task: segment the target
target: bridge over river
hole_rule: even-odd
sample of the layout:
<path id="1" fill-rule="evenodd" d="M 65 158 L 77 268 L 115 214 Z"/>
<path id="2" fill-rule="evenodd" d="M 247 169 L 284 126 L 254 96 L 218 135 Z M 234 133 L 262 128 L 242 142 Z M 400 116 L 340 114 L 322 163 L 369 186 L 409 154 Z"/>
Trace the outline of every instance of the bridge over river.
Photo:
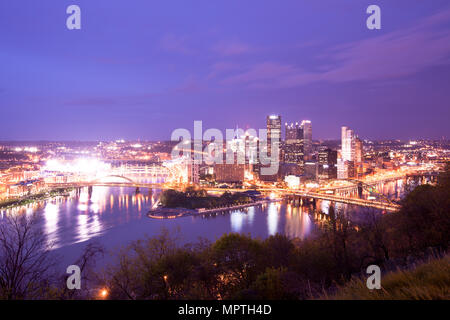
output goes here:
<path id="1" fill-rule="evenodd" d="M 359 206 L 379 209 L 393 212 L 400 210 L 400 205 L 393 202 L 384 195 L 379 193 L 373 193 L 376 199 L 362 199 L 360 192 L 353 192 L 358 188 L 362 188 L 374 192 L 374 188 L 377 184 L 384 183 L 395 180 L 421 177 L 425 177 L 429 179 L 434 179 L 438 176 L 438 171 L 418 171 L 411 173 L 395 174 L 381 179 L 377 179 L 361 181 L 353 179 L 348 180 L 352 185 L 332 188 L 303 189 L 297 190 L 272 187 L 262 187 L 254 189 L 263 193 L 276 193 L 281 196 L 292 197 L 297 197 L 301 199 L 317 199 Z M 61 183 L 49 184 L 50 187 L 74 187 L 76 188 L 88 186 L 130 187 L 139 188 L 176 189 L 181 189 L 170 184 L 159 182 L 150 182 L 136 181 L 122 171 L 104 177 L 96 178 L 91 181 L 66 183 Z M 227 191 L 234 192 L 242 192 L 249 189 L 229 189 L 208 187 L 204 187 L 205 191 L 218 192 L 223 192 Z M 162 175 L 167 176 L 167 170 L 154 167 L 151 172 L 152 176 Z M 149 168 L 144 169 L 145 174 L 149 174 Z M 106 181 L 111 178 L 117 181 Z"/>
<path id="2" fill-rule="evenodd" d="M 297 197 L 305 199 L 317 199 L 354 205 L 379 209 L 389 211 L 397 211 L 400 207 L 399 205 L 385 201 L 360 199 L 358 198 L 345 197 L 336 195 L 309 191 L 295 191 L 287 189 L 277 188 L 258 188 L 256 189 L 251 189 L 259 191 L 263 193 L 270 193 L 275 192 L 280 195 Z M 80 182 L 78 183 L 54 184 L 49 184 L 50 187 L 72 187 L 76 188 L 94 186 L 122 187 L 145 188 L 172 189 L 177 189 L 176 187 L 164 184 L 158 183 L 114 182 L 109 183 L 105 182 Z M 205 191 L 222 192 L 228 191 L 231 192 L 242 192 L 250 189 L 234 189 L 212 188 L 205 187 Z"/>

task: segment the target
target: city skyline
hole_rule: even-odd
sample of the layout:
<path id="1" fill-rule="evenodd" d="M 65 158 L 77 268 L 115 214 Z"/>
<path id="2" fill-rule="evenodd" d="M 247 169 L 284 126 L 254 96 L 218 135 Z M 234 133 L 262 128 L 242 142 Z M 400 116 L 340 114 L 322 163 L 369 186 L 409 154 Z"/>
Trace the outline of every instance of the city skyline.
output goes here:
<path id="1" fill-rule="evenodd" d="M 82 16 L 82 30 L 67 30 L 66 25 L 68 0 L 56 4 L 21 1 L 0 4 L 0 34 L 2 38 L 0 86 L 0 141 L 57 141 L 170 140 L 170 133 L 177 128 L 192 129 L 194 120 L 202 120 L 206 128 L 264 128 L 265 114 L 280 114 L 283 122 L 300 122 L 306 118 L 314 124 L 313 140 L 339 140 L 342 125 L 354 129 L 362 139 L 378 140 L 448 139 L 450 130 L 447 122 L 450 116 L 448 83 L 450 79 L 450 7 L 446 1 L 423 3 L 376 1 L 382 10 L 382 30 L 368 30 L 365 24 L 367 3 L 352 2 L 336 4 L 328 0 L 317 4 L 288 1 L 281 6 L 274 3 L 241 3 L 211 4 L 204 2 L 194 8 L 182 2 L 178 6 L 141 2 L 129 7 L 124 1 L 99 1 L 95 3 L 79 0 Z"/>
<path id="2" fill-rule="evenodd" d="M 450 229 L 450 0 L 417 1 L 403 0 L 332 0 L 236 1 L 60 0 L 56 1 L 16 0 L 0 2 L 0 300 L 66 301 L 123 300 L 153 300 L 167 317 L 244 318 L 259 316 L 281 318 L 280 310 L 291 315 L 313 300 L 425 300 L 450 300 Z"/>

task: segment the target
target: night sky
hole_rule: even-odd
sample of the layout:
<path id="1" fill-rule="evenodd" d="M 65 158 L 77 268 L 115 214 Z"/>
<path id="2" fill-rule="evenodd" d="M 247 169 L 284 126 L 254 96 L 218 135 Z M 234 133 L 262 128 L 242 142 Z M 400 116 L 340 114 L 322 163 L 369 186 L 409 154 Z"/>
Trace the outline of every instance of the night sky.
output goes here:
<path id="1" fill-rule="evenodd" d="M 177 128 L 193 129 L 193 120 L 203 120 L 203 128 L 264 128 L 266 114 L 281 114 L 283 123 L 308 119 L 313 122 L 313 139 L 339 139 L 341 125 L 352 127 L 361 138 L 380 139 L 450 138 L 450 4 L 449 0 L 417 1 L 344 0 L 244 1 L 194 0 L 190 1 L 108 0 L 1 0 L 0 5 L 0 140 L 106 140 L 119 139 L 168 140 L 172 131 Z M 381 6 L 382 30 L 368 30 L 366 26 L 366 9 L 371 3 Z M 73 3 L 81 7 L 82 30 L 68 30 L 66 26 L 66 8 Z"/>

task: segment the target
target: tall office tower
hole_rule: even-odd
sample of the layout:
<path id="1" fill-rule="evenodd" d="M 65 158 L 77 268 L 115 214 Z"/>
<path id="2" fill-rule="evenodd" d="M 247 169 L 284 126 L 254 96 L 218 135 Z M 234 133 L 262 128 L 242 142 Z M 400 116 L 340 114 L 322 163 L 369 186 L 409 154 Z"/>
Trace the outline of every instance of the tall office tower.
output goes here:
<path id="1" fill-rule="evenodd" d="M 245 164 L 229 164 L 223 163 L 225 164 L 214 164 L 214 171 L 216 178 L 216 182 L 237 183 L 243 183 L 245 176 Z"/>
<path id="2" fill-rule="evenodd" d="M 303 167 L 304 155 L 304 149 L 303 130 L 298 123 L 285 124 L 285 132 L 284 155 L 284 163 L 296 163 Z"/>
<path id="3" fill-rule="evenodd" d="M 288 123 L 285 123 L 285 142 L 289 144 L 290 143 L 294 143 L 298 142 L 303 139 L 303 131 L 301 127 L 298 122 L 294 123 L 296 124 L 292 123 L 288 125 Z"/>
<path id="4" fill-rule="evenodd" d="M 254 173 L 258 175 L 260 180 L 274 182 L 279 178 L 279 174 L 278 170 L 280 165 L 281 153 L 280 146 L 281 148 L 281 117 L 278 115 L 271 115 L 267 117 L 267 146 L 265 149 L 263 145 L 259 145 L 260 155 L 260 164 L 254 166 Z M 263 169 L 276 164 L 277 172 L 273 174 L 263 174 Z M 267 161 L 271 163 L 271 165 L 263 163 L 261 156 L 261 151 L 267 154 L 268 158 L 265 162 Z M 273 148 L 275 148 L 278 155 L 277 159 L 272 158 L 274 152 Z M 277 163 L 272 163 L 276 160 Z"/>
<path id="5" fill-rule="evenodd" d="M 363 144 L 362 140 L 357 137 L 356 136 L 354 145 L 355 153 L 355 160 L 354 158 L 355 163 L 359 163 L 363 162 Z"/>
<path id="6" fill-rule="evenodd" d="M 306 157 L 310 157 L 312 152 L 312 125 L 310 120 L 303 120 L 301 123 L 301 127 L 303 131 L 304 149 L 304 154 Z"/>
<path id="7" fill-rule="evenodd" d="M 341 129 L 341 158 L 338 162 L 338 179 L 345 179 L 349 178 L 354 177 L 355 147 L 355 142 L 356 138 L 353 130 L 349 129 L 344 125 Z"/>
<path id="8" fill-rule="evenodd" d="M 348 177 L 348 172 L 346 164 L 348 162 L 343 161 L 343 159 L 342 158 L 338 158 L 337 165 L 337 179 L 347 179 Z"/>
<path id="9" fill-rule="evenodd" d="M 259 163 L 258 156 L 258 137 L 247 134 L 246 134 L 244 138 L 245 151 L 246 155 L 246 161 L 250 164 L 257 164 Z"/>
<path id="10" fill-rule="evenodd" d="M 319 148 L 318 157 L 318 175 L 319 179 L 337 179 L 337 151 L 332 150 L 324 146 Z"/>
<path id="11" fill-rule="evenodd" d="M 198 184 L 199 182 L 199 164 L 195 163 L 196 162 L 192 160 L 188 162 L 188 182 L 192 184 Z"/>
<path id="12" fill-rule="evenodd" d="M 343 161 L 354 161 L 355 153 L 354 144 L 355 136 L 353 130 L 349 129 L 345 126 L 343 126 L 341 130 L 341 156 Z"/>
<path id="13" fill-rule="evenodd" d="M 272 155 L 272 139 L 274 139 L 273 143 L 274 145 L 278 150 L 278 154 L 281 154 L 279 153 L 281 138 L 281 116 L 277 115 L 269 115 L 271 116 L 267 116 L 267 147 L 268 155 Z"/>

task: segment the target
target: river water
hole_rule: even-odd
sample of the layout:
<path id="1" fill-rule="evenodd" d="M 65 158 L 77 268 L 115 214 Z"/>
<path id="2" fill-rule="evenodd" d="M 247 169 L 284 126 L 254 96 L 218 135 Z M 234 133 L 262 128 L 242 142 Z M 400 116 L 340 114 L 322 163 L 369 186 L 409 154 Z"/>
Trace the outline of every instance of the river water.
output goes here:
<path id="1" fill-rule="evenodd" d="M 298 207 L 282 202 L 274 202 L 262 205 L 210 216 L 191 216 L 174 219 L 152 219 L 147 217 L 145 213 L 157 202 L 161 190 L 141 189 L 137 192 L 136 188 L 96 186 L 90 189 L 86 187 L 72 191 L 68 197 L 59 197 L 21 207 L 0 211 L 0 220 L 11 214 L 29 215 L 37 214 L 39 218 L 39 227 L 45 234 L 48 241 L 64 263 L 73 263 L 78 257 L 88 242 L 97 241 L 109 250 L 114 250 L 135 240 L 159 234 L 163 228 L 177 233 L 183 243 L 197 241 L 199 237 L 214 240 L 226 233 L 235 232 L 252 235 L 254 237 L 264 238 L 277 233 L 285 234 L 290 237 L 303 239 L 311 235 L 312 231 L 317 227 L 312 216 L 314 209 L 311 205 Z M 335 203 L 335 207 L 352 214 L 352 216 L 360 218 L 364 216 L 366 209 Z M 315 210 L 320 210 L 327 214 L 331 202 L 325 201 L 317 201 Z M 392 190 L 387 188 L 385 193 L 389 194 Z M 398 185 L 391 187 L 397 190 Z"/>

